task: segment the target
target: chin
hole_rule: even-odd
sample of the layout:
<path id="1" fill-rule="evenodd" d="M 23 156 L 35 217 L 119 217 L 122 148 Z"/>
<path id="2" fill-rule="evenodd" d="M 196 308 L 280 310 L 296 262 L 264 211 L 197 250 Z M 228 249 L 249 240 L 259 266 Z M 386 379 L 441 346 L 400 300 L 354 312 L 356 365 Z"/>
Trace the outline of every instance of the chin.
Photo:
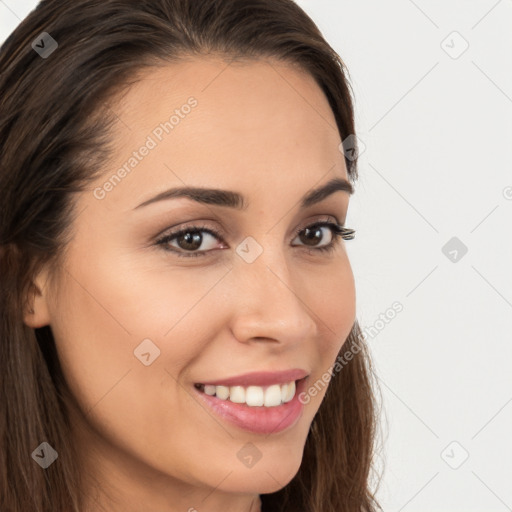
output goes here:
<path id="1" fill-rule="evenodd" d="M 251 468 L 236 470 L 226 480 L 224 490 L 228 492 L 239 493 L 247 493 L 268 494 L 276 492 L 285 487 L 295 476 L 299 470 L 302 458 L 298 456 L 296 460 L 289 458 L 285 460 L 282 458 L 274 460 L 267 459 L 264 464 L 263 458 Z"/>

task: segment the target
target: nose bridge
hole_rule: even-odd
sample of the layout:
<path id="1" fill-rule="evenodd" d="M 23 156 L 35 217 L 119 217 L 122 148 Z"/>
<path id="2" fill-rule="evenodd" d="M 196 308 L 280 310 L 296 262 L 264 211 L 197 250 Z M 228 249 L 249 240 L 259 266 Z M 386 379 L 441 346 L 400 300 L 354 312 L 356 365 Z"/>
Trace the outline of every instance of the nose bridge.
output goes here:
<path id="1" fill-rule="evenodd" d="M 297 279 L 301 276 L 296 272 L 291 272 L 281 245 L 272 237 L 267 237 L 265 246 L 248 237 L 237 248 L 238 257 L 233 269 L 233 276 L 237 283 L 237 303 L 233 331 L 238 340 L 243 341 L 252 338 L 271 338 L 278 341 L 297 341 L 303 338 L 314 337 L 316 325 L 310 309 L 306 306 L 308 298 L 299 296 Z"/>

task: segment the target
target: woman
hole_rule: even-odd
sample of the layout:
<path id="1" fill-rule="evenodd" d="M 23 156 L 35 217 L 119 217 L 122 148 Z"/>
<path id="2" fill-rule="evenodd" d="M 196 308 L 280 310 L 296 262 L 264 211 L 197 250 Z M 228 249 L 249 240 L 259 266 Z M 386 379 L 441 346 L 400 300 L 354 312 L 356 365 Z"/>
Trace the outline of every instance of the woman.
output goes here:
<path id="1" fill-rule="evenodd" d="M 356 146 L 345 155 L 343 142 L 355 140 L 353 106 L 343 64 L 308 16 L 291 0 L 108 0 L 44 1 L 20 24 L 1 48 L 0 186 L 3 197 L 1 209 L 1 404 L 0 511 L 252 511 L 372 511 L 379 507 L 369 487 L 376 420 L 369 356 L 355 314 L 355 285 L 344 242 L 355 235 L 344 223 L 357 172 Z"/>

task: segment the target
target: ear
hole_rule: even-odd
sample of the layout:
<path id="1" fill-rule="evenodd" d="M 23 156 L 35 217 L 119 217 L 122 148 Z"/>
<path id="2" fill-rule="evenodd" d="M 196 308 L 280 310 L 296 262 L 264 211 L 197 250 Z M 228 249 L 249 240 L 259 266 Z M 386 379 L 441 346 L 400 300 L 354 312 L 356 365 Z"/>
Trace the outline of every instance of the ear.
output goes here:
<path id="1" fill-rule="evenodd" d="M 49 276 L 45 267 L 38 275 L 32 283 L 25 302 L 24 319 L 24 323 L 31 328 L 38 328 L 50 324 L 50 317 L 48 305 L 48 287 L 47 285 Z"/>

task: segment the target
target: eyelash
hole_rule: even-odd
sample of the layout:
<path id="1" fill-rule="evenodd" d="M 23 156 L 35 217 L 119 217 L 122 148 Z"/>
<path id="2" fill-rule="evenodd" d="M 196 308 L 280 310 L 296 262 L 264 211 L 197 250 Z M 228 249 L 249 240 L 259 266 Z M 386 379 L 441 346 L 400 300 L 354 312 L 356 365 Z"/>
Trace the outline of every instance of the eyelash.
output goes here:
<path id="1" fill-rule="evenodd" d="M 162 245 L 164 250 L 176 254 L 180 257 L 192 257 L 203 256 L 211 251 L 184 251 L 169 247 L 165 244 L 186 233 L 206 232 L 218 239 L 221 239 L 221 235 L 215 231 L 205 226 L 189 226 L 178 231 L 165 235 L 156 241 L 154 245 Z M 295 237 L 307 229 L 312 229 L 322 227 L 329 227 L 333 235 L 333 239 L 328 245 L 308 250 L 308 254 L 316 251 L 328 253 L 334 250 L 340 237 L 346 240 L 352 240 L 355 236 L 355 230 L 347 228 L 336 223 L 325 221 L 319 221 L 295 231 Z"/>

